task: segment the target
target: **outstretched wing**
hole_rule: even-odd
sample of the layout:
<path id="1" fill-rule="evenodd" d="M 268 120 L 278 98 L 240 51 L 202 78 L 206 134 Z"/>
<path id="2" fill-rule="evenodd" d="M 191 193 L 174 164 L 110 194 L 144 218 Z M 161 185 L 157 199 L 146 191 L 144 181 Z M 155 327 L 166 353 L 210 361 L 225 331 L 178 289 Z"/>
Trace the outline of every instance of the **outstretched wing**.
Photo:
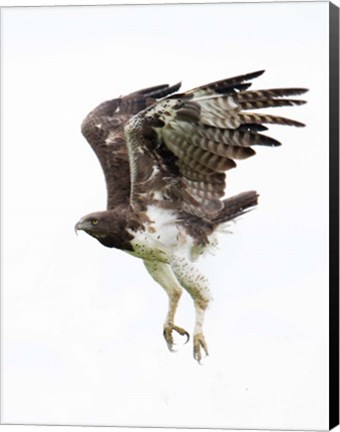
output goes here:
<path id="1" fill-rule="evenodd" d="M 128 204 L 130 199 L 130 169 L 128 156 L 124 132 L 124 127 L 127 121 L 134 115 L 156 101 L 156 98 L 161 98 L 170 94 L 179 89 L 180 83 L 171 87 L 167 85 L 161 85 L 140 90 L 127 96 L 107 101 L 102 103 L 87 115 L 82 124 L 81 129 L 83 134 L 96 154 L 101 164 L 105 177 L 108 195 L 107 208 L 111 209 L 120 204 Z"/>
<path id="2" fill-rule="evenodd" d="M 226 171 L 236 166 L 235 160 L 247 158 L 255 154 L 253 145 L 276 146 L 281 145 L 278 141 L 262 133 L 267 129 L 263 124 L 274 124 L 294 126 L 304 126 L 302 123 L 278 116 L 248 111 L 260 108 L 301 105 L 305 101 L 289 98 L 295 95 L 300 95 L 308 90 L 301 88 L 294 88 L 259 90 L 252 91 L 247 89 L 251 86 L 250 80 L 261 75 L 265 71 L 260 71 L 211 83 L 184 93 L 170 96 L 155 103 L 130 119 L 125 128 L 131 168 L 131 205 L 142 210 L 152 202 L 164 207 L 175 208 L 190 214 L 212 220 L 224 206 L 220 198 L 224 195 Z"/>

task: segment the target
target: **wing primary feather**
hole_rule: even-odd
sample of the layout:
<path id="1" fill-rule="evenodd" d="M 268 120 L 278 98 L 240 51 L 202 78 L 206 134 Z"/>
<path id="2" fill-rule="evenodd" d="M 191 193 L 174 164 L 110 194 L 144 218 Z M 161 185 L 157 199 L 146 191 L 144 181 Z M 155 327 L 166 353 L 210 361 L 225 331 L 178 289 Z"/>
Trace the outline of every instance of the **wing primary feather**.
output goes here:
<path id="1" fill-rule="evenodd" d="M 254 109 L 258 109 L 272 107 L 278 107 L 289 106 L 302 105 L 306 103 L 307 102 L 303 100 L 283 99 L 257 99 L 259 100 L 255 100 L 243 101 L 239 103 L 239 107 L 243 110 Z"/>
<path id="2" fill-rule="evenodd" d="M 256 90 L 252 90 L 241 92 L 237 94 L 236 99 L 241 102 L 252 100 L 265 99 L 270 99 L 280 97 L 293 96 L 297 96 L 308 92 L 308 89 L 304 88 L 283 88 L 281 89 L 274 89 Z"/>
<path id="3" fill-rule="evenodd" d="M 224 91 L 228 92 L 233 86 L 237 86 L 244 82 L 244 81 L 248 81 L 258 77 L 264 73 L 264 69 L 260 71 L 258 71 L 242 75 L 241 75 L 226 79 L 217 81 L 195 88 L 186 94 L 195 94 L 193 95 L 199 94 L 203 95 L 205 94 L 224 93 Z M 251 84 L 250 82 L 248 88 Z"/>
<path id="4" fill-rule="evenodd" d="M 237 129 L 233 130 L 225 129 L 220 129 L 212 127 L 207 126 L 203 127 L 197 128 L 196 135 L 209 139 L 218 143 L 222 142 L 227 145 L 239 146 L 244 147 L 248 147 L 254 145 L 277 146 L 281 145 L 281 143 L 275 139 L 259 133 L 254 133 L 247 131 L 241 131 Z"/>
<path id="5" fill-rule="evenodd" d="M 238 116 L 242 123 L 255 123 L 263 124 L 261 123 L 269 124 L 288 125 L 286 126 L 304 127 L 305 125 L 306 124 L 294 120 L 282 117 L 271 115 L 262 114 L 248 113 L 239 113 Z"/>
<path id="6" fill-rule="evenodd" d="M 203 173 L 201 170 L 197 171 L 190 167 L 182 161 L 178 160 L 177 163 L 180 173 L 186 178 L 190 180 L 197 181 L 204 181 L 215 184 L 221 185 L 225 185 L 225 180 L 226 176 L 225 173 L 215 173 L 211 172 L 208 174 Z"/>
<path id="7" fill-rule="evenodd" d="M 144 88 L 137 91 L 127 96 L 132 96 L 137 94 L 139 95 L 150 96 L 156 93 L 160 92 L 165 91 L 170 88 L 168 84 L 163 84 L 161 85 L 160 85 Z M 176 86 L 175 84 L 174 88 Z"/>
<path id="8" fill-rule="evenodd" d="M 162 98 L 171 94 L 178 91 L 181 86 L 181 82 L 171 86 L 167 85 L 166 86 L 162 86 L 162 88 L 154 89 L 152 91 L 148 92 L 145 93 L 145 96 L 148 97 L 156 98 L 157 99 Z"/>

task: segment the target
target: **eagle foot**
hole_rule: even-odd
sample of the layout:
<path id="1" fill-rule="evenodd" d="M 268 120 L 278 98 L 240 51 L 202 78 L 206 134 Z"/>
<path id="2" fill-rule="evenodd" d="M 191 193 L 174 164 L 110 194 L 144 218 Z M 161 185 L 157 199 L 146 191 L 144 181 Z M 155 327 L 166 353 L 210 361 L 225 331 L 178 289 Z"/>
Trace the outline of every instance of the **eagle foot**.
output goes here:
<path id="1" fill-rule="evenodd" d="M 173 324 L 171 325 L 164 326 L 163 335 L 166 341 L 168 348 L 170 351 L 174 351 L 173 346 L 175 344 L 173 340 L 172 332 L 174 331 L 178 333 L 178 334 L 182 336 L 186 336 L 187 340 L 183 343 L 185 344 L 189 341 L 190 337 L 189 333 L 185 330 L 184 329 Z"/>
<path id="2" fill-rule="evenodd" d="M 205 353 L 206 356 L 209 356 L 208 349 L 203 333 L 198 333 L 194 335 L 193 351 L 194 359 L 197 360 L 200 365 L 202 358 L 202 356 L 201 347 Z"/>

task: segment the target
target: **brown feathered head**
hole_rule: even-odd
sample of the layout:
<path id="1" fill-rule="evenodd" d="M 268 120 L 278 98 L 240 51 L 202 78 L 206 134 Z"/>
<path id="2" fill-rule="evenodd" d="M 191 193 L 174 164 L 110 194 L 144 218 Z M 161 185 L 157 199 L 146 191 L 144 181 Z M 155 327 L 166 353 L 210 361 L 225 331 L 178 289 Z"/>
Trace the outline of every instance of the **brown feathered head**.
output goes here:
<path id="1" fill-rule="evenodd" d="M 102 211 L 90 213 L 79 220 L 75 226 L 76 234 L 80 229 L 96 239 L 102 244 L 107 247 L 127 250 L 131 249 L 130 241 L 132 237 L 130 233 L 126 229 L 126 222 L 124 218 L 118 217 L 115 210 L 111 210 L 107 211 Z"/>

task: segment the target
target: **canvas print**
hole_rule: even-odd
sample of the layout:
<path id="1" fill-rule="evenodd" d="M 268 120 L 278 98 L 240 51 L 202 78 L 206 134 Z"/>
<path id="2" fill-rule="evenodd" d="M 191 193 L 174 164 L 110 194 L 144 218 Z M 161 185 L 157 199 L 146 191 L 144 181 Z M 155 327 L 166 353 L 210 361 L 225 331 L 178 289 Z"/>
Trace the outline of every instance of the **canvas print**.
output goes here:
<path id="1" fill-rule="evenodd" d="M 174 324 L 174 317 L 183 288 L 192 296 L 195 309 L 195 326 L 193 336 L 193 356 L 200 364 L 203 353 L 209 354 L 203 331 L 204 316 L 210 300 L 208 281 L 192 264 L 198 257 L 217 245 L 216 232 L 227 228 L 229 222 L 241 216 L 257 204 L 258 196 L 257 191 L 249 191 L 221 200 L 225 193 L 226 171 L 236 167 L 235 159 L 245 159 L 256 154 L 251 146 L 259 145 L 277 147 L 281 142 L 259 132 L 267 130 L 265 123 L 301 127 L 303 123 L 278 116 L 248 112 L 260 108 L 301 105 L 306 101 L 287 97 L 303 94 L 308 90 L 301 88 L 258 90 L 247 90 L 251 85 L 250 80 L 263 74 L 263 70 L 211 83 L 181 94 L 174 94 L 180 86 L 161 85 L 137 91 L 127 96 L 102 103 L 87 116 L 82 125 L 82 131 L 100 160 L 104 171 L 108 196 L 107 210 L 86 215 L 75 226 L 75 231 L 82 230 L 99 241 L 104 246 L 128 252 L 141 259 L 152 278 L 163 287 L 169 298 L 169 308 L 162 333 L 171 352 L 174 345 L 172 333 L 176 332 L 189 340 L 189 332 Z"/>
<path id="2" fill-rule="evenodd" d="M 2 8 L 3 113 L 2 162 L 3 179 L 2 382 L 2 423 L 27 424 L 254 429 L 328 429 L 330 421 L 329 342 L 330 209 L 329 56 L 330 5 L 326 2 L 266 3 Z"/>

